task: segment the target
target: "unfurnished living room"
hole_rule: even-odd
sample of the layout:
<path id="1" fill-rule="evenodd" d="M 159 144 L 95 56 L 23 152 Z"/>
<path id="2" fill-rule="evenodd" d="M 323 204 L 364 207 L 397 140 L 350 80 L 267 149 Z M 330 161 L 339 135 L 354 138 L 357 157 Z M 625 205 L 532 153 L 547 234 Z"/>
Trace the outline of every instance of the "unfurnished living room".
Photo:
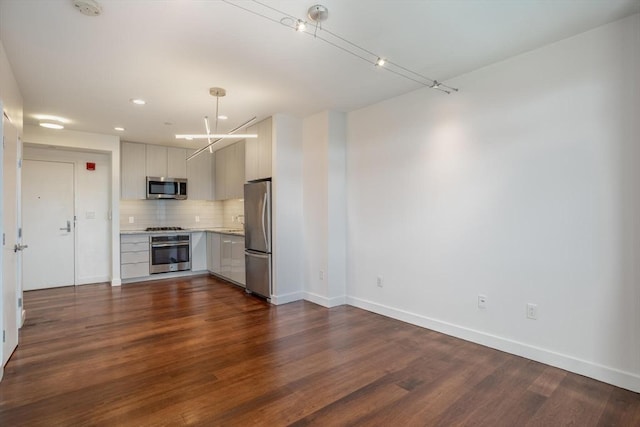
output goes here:
<path id="1" fill-rule="evenodd" d="M 325 426 L 640 426 L 640 268 L 640 0 L 327 0 L 320 3 L 274 0 L 0 0 L 0 107 L 3 113 L 0 176 L 1 277 L 0 426 L 314 425 Z"/>

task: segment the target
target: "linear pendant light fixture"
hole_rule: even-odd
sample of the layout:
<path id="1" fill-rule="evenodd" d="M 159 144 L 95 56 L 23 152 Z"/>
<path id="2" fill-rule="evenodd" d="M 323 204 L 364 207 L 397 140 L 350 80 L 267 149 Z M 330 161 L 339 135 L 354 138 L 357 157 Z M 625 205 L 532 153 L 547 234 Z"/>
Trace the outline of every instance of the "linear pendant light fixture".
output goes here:
<path id="1" fill-rule="evenodd" d="M 322 27 L 322 23 L 328 19 L 328 10 L 325 6 L 317 4 L 309 8 L 307 16 L 310 22 L 305 21 L 257 0 L 252 0 L 252 3 L 227 0 L 221 0 L 225 3 L 273 22 L 281 24 L 290 28 L 297 32 L 307 34 L 332 46 L 356 57 L 372 65 L 424 86 L 449 94 L 453 92 L 458 92 L 457 88 L 452 87 L 395 63 L 388 59 L 354 43 L 341 36 Z"/>
<path id="2" fill-rule="evenodd" d="M 209 89 L 210 96 L 216 96 L 216 117 L 214 133 L 211 133 L 208 118 L 206 115 L 204 119 L 206 134 L 184 134 L 176 135 L 176 139 L 185 139 L 189 140 L 196 139 L 208 139 L 208 144 L 196 151 L 191 156 L 187 157 L 187 161 L 192 159 L 208 149 L 210 153 L 213 153 L 213 145 L 223 139 L 230 138 L 257 138 L 257 134 L 236 134 L 236 132 L 252 123 L 256 120 L 255 116 L 249 120 L 228 132 L 227 134 L 218 134 L 217 129 L 219 116 L 219 98 L 226 96 L 226 90 L 218 87 L 213 87 Z"/>

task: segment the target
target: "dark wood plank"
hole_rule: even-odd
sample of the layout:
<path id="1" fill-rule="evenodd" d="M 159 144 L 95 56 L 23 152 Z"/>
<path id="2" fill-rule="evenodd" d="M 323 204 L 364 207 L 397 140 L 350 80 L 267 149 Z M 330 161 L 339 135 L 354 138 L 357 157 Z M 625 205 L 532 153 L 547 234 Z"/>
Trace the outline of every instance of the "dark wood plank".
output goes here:
<path id="1" fill-rule="evenodd" d="M 640 395 L 541 364 L 348 306 L 327 309 L 303 301 L 276 307 L 245 294 L 243 290 L 212 277 L 201 276 L 184 279 L 149 282 L 113 288 L 105 284 L 25 292 L 26 324 L 21 330 L 20 345 L 5 368 L 5 378 L 0 384 L 0 425 L 117 425 L 121 426 L 160 425 L 298 425 L 369 425 L 582 425 L 625 426 L 640 425 Z"/>

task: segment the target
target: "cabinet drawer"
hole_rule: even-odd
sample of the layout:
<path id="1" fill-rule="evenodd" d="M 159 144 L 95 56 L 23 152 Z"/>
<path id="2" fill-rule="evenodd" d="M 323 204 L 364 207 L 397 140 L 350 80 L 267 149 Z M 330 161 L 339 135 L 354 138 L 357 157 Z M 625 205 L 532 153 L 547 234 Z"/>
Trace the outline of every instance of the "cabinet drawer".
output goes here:
<path id="1" fill-rule="evenodd" d="M 147 263 L 149 262 L 149 252 L 147 249 L 146 251 L 134 252 L 121 252 L 121 264 Z"/>
<path id="2" fill-rule="evenodd" d="M 149 243 L 149 236 L 147 235 L 142 235 L 137 234 L 133 235 L 121 235 L 121 244 L 128 243 Z"/>
<path id="3" fill-rule="evenodd" d="M 132 252 L 149 251 L 149 243 L 147 240 L 146 242 L 134 243 L 122 243 L 121 246 L 121 252 Z"/>
<path id="4" fill-rule="evenodd" d="M 126 264 L 121 265 L 121 275 L 124 280 L 129 278 L 149 276 L 149 266 L 148 261 L 144 263 Z"/>

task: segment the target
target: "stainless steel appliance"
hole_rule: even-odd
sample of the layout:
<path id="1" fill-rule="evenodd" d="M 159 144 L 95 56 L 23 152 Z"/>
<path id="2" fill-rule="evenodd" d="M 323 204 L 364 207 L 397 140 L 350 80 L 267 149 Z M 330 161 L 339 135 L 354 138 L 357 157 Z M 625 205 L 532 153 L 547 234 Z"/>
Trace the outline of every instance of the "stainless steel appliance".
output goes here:
<path id="1" fill-rule="evenodd" d="M 146 199 L 187 199 L 187 179 L 162 177 L 146 177 Z"/>
<path id="2" fill-rule="evenodd" d="M 144 230 L 147 231 L 176 231 L 183 230 L 183 228 L 182 227 L 172 226 L 163 226 L 161 227 L 148 227 Z"/>
<path id="3" fill-rule="evenodd" d="M 245 253 L 246 285 L 247 291 L 267 298 L 271 297 L 272 285 L 272 271 L 271 258 L 272 254 L 271 235 L 271 181 L 259 181 L 250 183 L 244 184 Z"/>
<path id="4" fill-rule="evenodd" d="M 191 255 L 190 234 L 168 234 L 166 235 L 150 236 L 150 247 L 149 268 L 150 274 L 189 270 L 191 269 Z"/>

